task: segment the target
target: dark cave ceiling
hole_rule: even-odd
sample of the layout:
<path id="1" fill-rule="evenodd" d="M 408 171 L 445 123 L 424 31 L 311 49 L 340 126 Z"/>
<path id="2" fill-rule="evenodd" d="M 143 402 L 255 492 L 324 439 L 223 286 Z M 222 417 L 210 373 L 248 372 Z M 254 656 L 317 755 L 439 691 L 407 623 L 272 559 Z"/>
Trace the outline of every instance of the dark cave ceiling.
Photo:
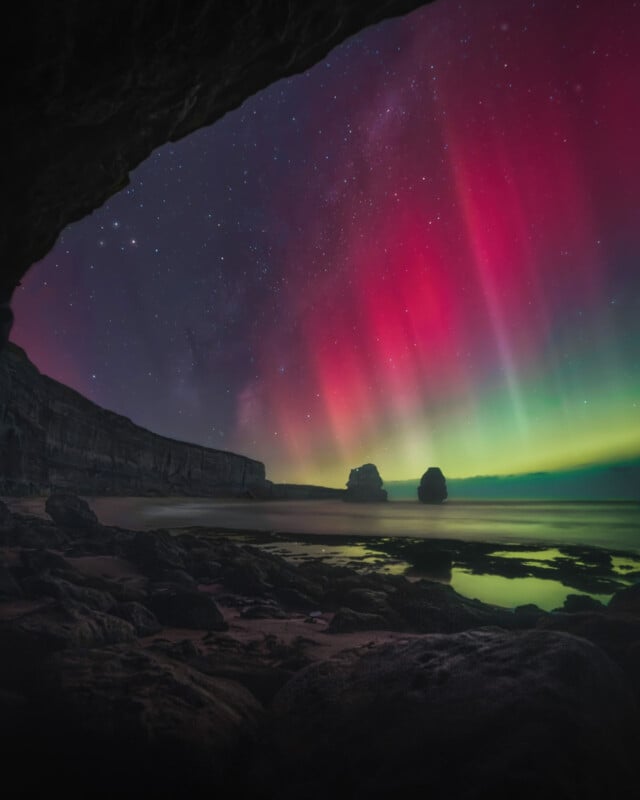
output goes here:
<path id="1" fill-rule="evenodd" d="M 0 228 L 3 266 L 0 278 L 0 300 L 6 299 L 29 267 L 48 253 L 64 227 L 90 213 L 127 184 L 129 172 L 156 148 L 216 121 L 251 95 L 280 78 L 307 69 L 341 41 L 366 26 L 425 4 L 423 0 L 307 0 L 293 3 L 268 0 L 192 0 L 188 3 L 143 0 L 102 3 L 95 0 L 60 1 L 48 3 L 24 2 L 14 7 L 12 26 L 5 26 L 5 52 L 13 53 L 7 92 L 6 126 L 9 158 L 3 182 L 5 207 Z"/>

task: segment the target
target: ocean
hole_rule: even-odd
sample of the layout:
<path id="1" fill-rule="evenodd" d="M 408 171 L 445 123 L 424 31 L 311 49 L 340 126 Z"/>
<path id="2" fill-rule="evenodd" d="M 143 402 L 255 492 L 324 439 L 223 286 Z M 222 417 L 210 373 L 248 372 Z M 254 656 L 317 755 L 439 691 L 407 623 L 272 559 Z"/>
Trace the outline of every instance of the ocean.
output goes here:
<path id="1" fill-rule="evenodd" d="M 270 532 L 357 536 L 434 538 L 503 543 L 546 544 L 578 544 L 640 553 L 640 503 L 625 502 L 501 501 L 448 501 L 440 505 L 424 505 L 410 500 L 375 504 L 350 504 L 339 501 L 287 501 L 213 500 L 205 498 L 101 498 L 87 498 L 103 523 L 145 529 L 196 525 Z"/>

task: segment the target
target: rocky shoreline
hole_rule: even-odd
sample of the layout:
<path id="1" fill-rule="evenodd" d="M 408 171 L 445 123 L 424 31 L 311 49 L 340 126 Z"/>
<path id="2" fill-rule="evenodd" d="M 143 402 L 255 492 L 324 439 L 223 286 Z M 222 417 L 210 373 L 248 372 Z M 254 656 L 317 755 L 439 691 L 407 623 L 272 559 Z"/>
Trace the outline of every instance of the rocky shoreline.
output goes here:
<path id="1" fill-rule="evenodd" d="M 340 791 L 354 797 L 422 796 L 429 790 L 457 798 L 483 798 L 508 789 L 526 797 L 603 797 L 630 788 L 637 737 L 634 724 L 640 687 L 640 585 L 617 591 L 607 606 L 574 601 L 562 611 L 547 614 L 530 605 L 513 611 L 463 598 L 441 582 L 365 573 L 311 559 L 298 565 L 221 532 L 134 531 L 101 525 L 83 501 L 64 495 L 47 501 L 50 520 L 0 509 L 0 726 L 6 778 L 26 798 L 59 788 L 71 797 L 149 794 L 196 797 L 222 789 L 226 796 L 321 798 Z"/>

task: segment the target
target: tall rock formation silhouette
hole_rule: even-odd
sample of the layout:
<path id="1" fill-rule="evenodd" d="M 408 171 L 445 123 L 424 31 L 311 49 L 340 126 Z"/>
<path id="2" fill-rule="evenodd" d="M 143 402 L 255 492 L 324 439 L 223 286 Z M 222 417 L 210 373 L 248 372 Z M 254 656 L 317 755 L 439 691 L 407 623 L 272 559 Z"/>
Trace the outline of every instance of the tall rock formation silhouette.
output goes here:
<path id="1" fill-rule="evenodd" d="M 431 503 L 429 504 L 442 503 L 448 496 L 445 477 L 439 467 L 429 467 L 422 477 L 417 491 L 419 500 L 424 503 Z"/>
<path id="2" fill-rule="evenodd" d="M 382 489 L 383 482 L 377 468 L 374 464 L 368 463 L 351 470 L 347 484 L 347 489 L 344 496 L 344 500 L 348 502 L 387 502 L 387 492 Z"/>

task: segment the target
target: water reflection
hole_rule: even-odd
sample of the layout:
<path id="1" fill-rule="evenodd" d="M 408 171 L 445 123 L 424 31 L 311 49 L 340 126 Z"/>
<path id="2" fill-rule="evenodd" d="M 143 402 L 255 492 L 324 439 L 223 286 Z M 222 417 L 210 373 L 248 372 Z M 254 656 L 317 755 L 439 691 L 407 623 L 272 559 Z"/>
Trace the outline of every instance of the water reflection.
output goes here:
<path id="1" fill-rule="evenodd" d="M 562 606 L 569 594 L 585 594 L 574 590 L 557 581 L 530 577 L 526 578 L 507 578 L 500 576 L 471 574 L 461 570 L 454 570 L 451 583 L 454 589 L 463 596 L 489 603 L 514 608 L 518 606 L 533 603 L 543 610 L 549 611 Z M 589 593 L 593 597 L 606 605 L 610 598 L 610 594 L 601 594 Z"/>

